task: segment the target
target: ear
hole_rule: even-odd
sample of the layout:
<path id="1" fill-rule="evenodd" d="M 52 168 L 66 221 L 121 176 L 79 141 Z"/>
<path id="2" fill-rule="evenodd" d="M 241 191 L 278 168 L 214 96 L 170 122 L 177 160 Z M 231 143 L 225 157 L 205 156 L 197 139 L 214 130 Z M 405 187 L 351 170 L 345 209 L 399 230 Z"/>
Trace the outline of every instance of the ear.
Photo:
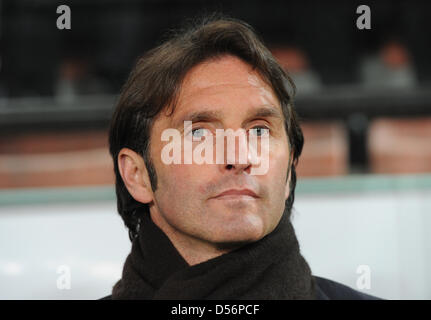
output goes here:
<path id="1" fill-rule="evenodd" d="M 149 176 L 143 158 L 133 150 L 126 148 L 122 148 L 119 153 L 117 160 L 119 171 L 125 185 L 131 196 L 137 201 L 143 203 L 150 203 L 153 199 L 153 193 L 151 187 Z"/>
<path id="2" fill-rule="evenodd" d="M 293 151 L 290 155 L 288 171 L 288 176 L 285 187 L 285 200 L 287 200 L 290 194 L 290 186 L 291 176 L 293 157 Z"/>

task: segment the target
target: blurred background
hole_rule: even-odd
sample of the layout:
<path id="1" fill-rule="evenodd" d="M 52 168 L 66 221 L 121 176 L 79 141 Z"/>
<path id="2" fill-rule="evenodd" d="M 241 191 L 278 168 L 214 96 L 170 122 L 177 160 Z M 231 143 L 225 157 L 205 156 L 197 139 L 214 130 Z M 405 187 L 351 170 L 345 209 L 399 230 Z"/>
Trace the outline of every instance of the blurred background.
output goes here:
<path id="1" fill-rule="evenodd" d="M 389 299 L 431 299 L 431 237 L 431 85 L 431 1 L 307 1 L 247 1 L 159 0 L 146 1 L 118 0 L 55 1 L 3 0 L 0 4 L 0 284 L 0 299 L 96 299 L 109 294 L 113 285 L 121 276 L 122 265 L 130 249 L 128 235 L 116 211 L 113 168 L 107 147 L 107 128 L 120 89 L 137 58 L 158 43 L 168 30 L 199 14 L 216 10 L 244 20 L 254 27 L 282 65 L 291 75 L 297 87 L 295 102 L 305 136 L 305 146 L 299 162 L 297 192 L 293 220 L 303 253 L 315 274 L 341 282 L 361 291 Z M 66 4 L 71 8 L 71 30 L 57 30 L 57 6 Z M 371 8 L 371 29 L 359 30 L 355 24 L 359 16 L 355 9 L 363 3 Z M 369 277 L 369 285 L 361 285 L 364 276 Z"/>

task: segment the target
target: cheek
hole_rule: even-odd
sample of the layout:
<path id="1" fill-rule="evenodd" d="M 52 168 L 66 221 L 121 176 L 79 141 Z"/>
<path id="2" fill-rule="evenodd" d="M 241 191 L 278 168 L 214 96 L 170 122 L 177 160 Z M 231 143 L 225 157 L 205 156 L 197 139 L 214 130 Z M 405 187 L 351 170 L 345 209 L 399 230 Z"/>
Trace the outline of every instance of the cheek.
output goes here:
<path id="1" fill-rule="evenodd" d="M 287 176 L 287 172 L 289 164 L 289 148 L 287 142 L 274 141 L 270 146 L 270 150 L 269 154 L 270 158 L 270 171 L 274 174 L 280 174 L 281 171 L 285 173 L 284 178 L 288 177 Z"/>
<path id="2" fill-rule="evenodd" d="M 162 165 L 162 173 L 160 179 L 160 188 L 166 196 L 167 200 L 174 202 L 183 199 L 183 201 L 187 201 L 198 198 L 204 198 L 207 192 L 205 184 L 209 177 L 206 168 L 207 165 L 181 164 L 176 164 L 174 165 Z"/>
<path id="3" fill-rule="evenodd" d="M 268 178 L 270 182 L 272 180 L 271 187 L 276 188 L 275 192 L 280 195 L 285 196 L 285 188 L 287 181 L 288 170 L 289 162 L 289 149 L 287 144 L 281 143 L 274 143 L 270 150 L 270 167 L 268 173 Z"/>
<path id="4" fill-rule="evenodd" d="M 190 178 L 187 177 L 187 169 L 185 165 L 176 165 L 162 165 L 160 172 L 161 172 L 160 176 L 160 189 L 166 191 L 164 192 L 170 191 L 168 192 L 175 191 L 180 192 L 183 190 L 185 185 L 189 185 Z M 180 188 L 181 185 L 183 188 Z"/>
<path id="5" fill-rule="evenodd" d="M 155 194 L 159 210 L 165 215 L 165 218 L 169 217 L 173 218 L 181 212 L 181 210 L 188 206 L 188 201 L 191 201 L 192 192 L 189 192 L 192 188 L 188 180 L 190 180 L 186 174 L 186 170 L 178 168 L 178 165 L 161 165 L 157 171 L 158 181 L 158 188 Z"/>

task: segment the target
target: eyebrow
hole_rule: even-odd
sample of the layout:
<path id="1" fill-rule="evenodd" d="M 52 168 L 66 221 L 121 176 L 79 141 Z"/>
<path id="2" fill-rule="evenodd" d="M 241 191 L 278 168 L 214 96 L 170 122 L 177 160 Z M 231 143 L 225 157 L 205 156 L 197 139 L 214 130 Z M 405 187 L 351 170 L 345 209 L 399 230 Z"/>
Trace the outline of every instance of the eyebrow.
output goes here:
<path id="1" fill-rule="evenodd" d="M 195 111 L 184 115 L 177 121 L 175 121 L 175 127 L 180 127 L 186 121 L 192 121 L 193 123 L 200 122 L 220 121 L 224 113 L 220 111 L 210 110 L 203 110 L 201 111 Z M 271 105 L 267 105 L 259 107 L 253 110 L 246 120 L 243 121 L 242 125 L 255 118 L 266 118 L 270 117 L 279 119 L 280 120 L 284 120 L 283 114 L 275 107 Z"/>
<path id="2" fill-rule="evenodd" d="M 179 120 L 175 122 L 175 127 L 179 127 L 183 125 L 184 121 L 192 121 L 193 123 L 198 122 L 208 122 L 216 120 L 218 121 L 222 117 L 223 113 L 221 111 L 209 110 L 204 110 L 202 111 L 197 111 L 185 114 Z"/>
<path id="3" fill-rule="evenodd" d="M 247 122 L 253 119 L 258 118 L 275 118 L 280 120 L 284 120 L 284 116 L 283 115 L 279 110 L 279 109 L 271 105 L 266 105 L 258 108 L 254 110 L 253 111 L 250 115 L 242 124 L 243 125 Z"/>

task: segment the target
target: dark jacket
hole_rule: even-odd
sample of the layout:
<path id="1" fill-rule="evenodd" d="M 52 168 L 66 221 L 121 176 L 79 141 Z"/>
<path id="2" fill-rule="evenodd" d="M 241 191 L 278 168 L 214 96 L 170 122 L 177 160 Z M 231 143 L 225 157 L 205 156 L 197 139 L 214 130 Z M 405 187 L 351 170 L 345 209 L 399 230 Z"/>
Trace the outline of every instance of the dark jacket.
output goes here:
<path id="1" fill-rule="evenodd" d="M 327 279 L 315 276 L 313 277 L 316 281 L 316 299 L 319 300 L 379 300 L 379 298 L 360 292 L 340 283 Z"/>
<path id="2" fill-rule="evenodd" d="M 379 300 L 379 298 L 360 292 L 340 283 L 327 279 L 320 277 L 314 276 L 316 283 L 316 299 L 319 300 Z M 111 300 L 111 295 L 101 298 L 101 300 Z"/>

